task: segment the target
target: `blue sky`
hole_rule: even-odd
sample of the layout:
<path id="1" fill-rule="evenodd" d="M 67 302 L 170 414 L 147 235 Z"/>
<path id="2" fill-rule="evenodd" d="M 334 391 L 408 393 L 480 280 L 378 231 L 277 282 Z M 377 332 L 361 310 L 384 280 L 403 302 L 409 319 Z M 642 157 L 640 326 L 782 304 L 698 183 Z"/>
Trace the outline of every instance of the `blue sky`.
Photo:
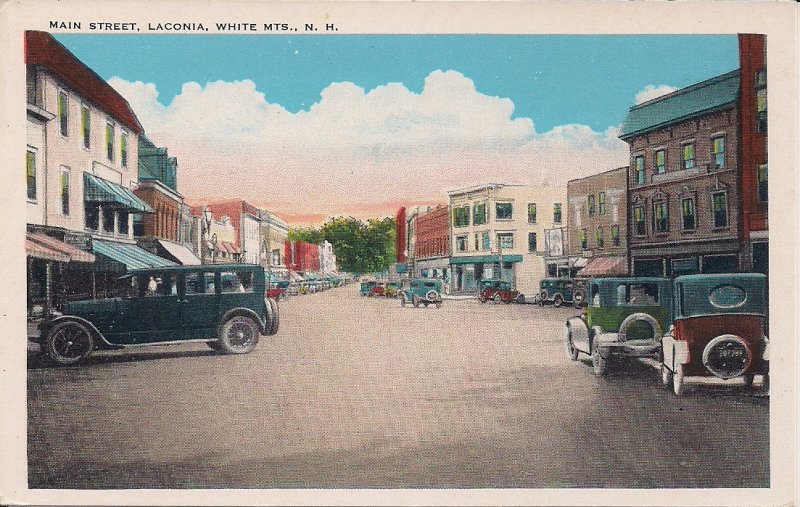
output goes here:
<path id="1" fill-rule="evenodd" d="M 553 126 L 577 123 L 599 130 L 620 124 L 636 93 L 649 84 L 682 87 L 738 67 L 736 35 L 710 36 L 683 35 L 677 36 L 630 35 L 600 36 L 502 35 L 377 35 L 295 36 L 271 35 L 108 35 L 60 34 L 55 37 L 105 79 L 117 76 L 126 80 L 154 83 L 159 91 L 158 101 L 167 106 L 185 82 L 252 80 L 270 103 L 278 103 L 291 112 L 303 110 L 320 100 L 320 92 L 333 82 L 350 81 L 367 90 L 391 82 L 401 82 L 412 92 L 420 93 L 425 78 L 434 70 L 456 70 L 474 81 L 477 90 L 486 95 L 510 98 L 515 106 L 514 117 L 532 117 L 537 132 L 549 131 Z"/>

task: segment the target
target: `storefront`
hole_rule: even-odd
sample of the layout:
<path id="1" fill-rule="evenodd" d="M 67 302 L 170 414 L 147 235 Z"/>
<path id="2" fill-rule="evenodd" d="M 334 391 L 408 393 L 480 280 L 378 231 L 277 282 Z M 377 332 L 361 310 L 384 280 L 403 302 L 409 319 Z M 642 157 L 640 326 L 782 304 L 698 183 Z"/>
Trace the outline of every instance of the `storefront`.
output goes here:
<path id="1" fill-rule="evenodd" d="M 451 281 L 452 291 L 465 292 L 477 292 L 482 280 L 493 279 L 500 279 L 510 282 L 512 286 L 516 285 L 516 264 L 522 261 L 522 255 L 489 255 L 485 256 L 450 257 Z"/>

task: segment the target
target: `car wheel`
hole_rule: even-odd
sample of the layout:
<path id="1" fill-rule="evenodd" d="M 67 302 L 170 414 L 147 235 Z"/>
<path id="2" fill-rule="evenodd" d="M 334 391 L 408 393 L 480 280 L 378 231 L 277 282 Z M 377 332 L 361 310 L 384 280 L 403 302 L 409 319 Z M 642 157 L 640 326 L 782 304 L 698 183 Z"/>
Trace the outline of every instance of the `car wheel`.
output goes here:
<path id="1" fill-rule="evenodd" d="M 519 294 L 516 298 L 516 303 L 520 304 L 524 304 L 525 302 L 525 298 L 524 294 Z"/>
<path id="2" fill-rule="evenodd" d="M 675 364 L 675 370 L 672 377 L 673 391 L 676 396 L 682 396 L 684 389 L 684 381 L 683 364 Z"/>
<path id="3" fill-rule="evenodd" d="M 442 301 L 440 301 L 442 300 L 436 301 L 435 306 L 438 310 L 439 309 L 442 307 Z"/>
<path id="4" fill-rule="evenodd" d="M 539 295 L 539 299 L 538 301 L 539 305 L 543 307 L 545 305 L 548 295 L 547 291 L 541 291 Z"/>
<path id="5" fill-rule="evenodd" d="M 481 294 L 479 297 L 480 304 L 481 303 L 486 303 L 487 299 L 484 294 Z"/>
<path id="6" fill-rule="evenodd" d="M 554 298 L 553 303 L 555 307 L 561 307 L 563 304 L 563 297 L 559 294 L 558 294 L 554 296 Z"/>
<path id="7" fill-rule="evenodd" d="M 278 332 L 280 320 L 280 314 L 278 304 L 274 300 L 270 299 L 268 301 L 270 305 L 272 311 L 272 315 L 267 331 L 267 335 L 274 335 Z"/>
<path id="8" fill-rule="evenodd" d="M 501 295 L 498 293 L 496 293 L 493 298 L 493 300 L 495 304 L 499 304 L 502 300 Z"/>
<path id="9" fill-rule="evenodd" d="M 407 302 L 405 296 L 403 295 L 401 295 L 399 296 L 400 302 L 401 307 L 405 307 Z"/>
<path id="10" fill-rule="evenodd" d="M 419 307 L 420 303 L 419 297 L 415 294 L 412 297 L 412 303 L 415 308 L 417 308 Z"/>
<path id="11" fill-rule="evenodd" d="M 606 373 L 607 369 L 607 361 L 600 353 L 599 347 L 597 338 L 592 343 L 592 363 L 593 369 L 595 376 L 602 376 Z"/>
<path id="12" fill-rule="evenodd" d="M 661 382 L 664 387 L 669 388 L 672 384 L 672 372 L 668 369 L 666 365 L 662 363 L 660 366 L 660 372 Z"/>
<path id="13" fill-rule="evenodd" d="M 566 330 L 566 346 L 567 354 L 570 360 L 575 361 L 577 360 L 579 353 L 578 349 L 574 347 L 572 336 L 572 326 L 567 322 L 565 326 Z"/>
<path id="14" fill-rule="evenodd" d="M 251 352 L 257 344 L 259 339 L 259 330 L 257 325 L 252 318 L 245 316 L 234 316 L 228 320 L 221 326 L 218 338 L 218 342 L 222 351 L 231 354 L 242 354 Z"/>
<path id="15" fill-rule="evenodd" d="M 580 308 L 584 300 L 584 295 L 582 291 L 577 291 L 573 296 L 573 307 L 576 308 Z"/>
<path id="16" fill-rule="evenodd" d="M 743 376 L 744 386 L 747 388 L 752 388 L 754 381 L 755 374 L 746 374 L 744 375 Z"/>
<path id="17" fill-rule="evenodd" d="M 74 321 L 67 321 L 56 324 L 48 330 L 44 343 L 44 352 L 50 360 L 59 365 L 72 365 L 77 364 L 89 357 L 94 349 L 94 341 L 91 330 L 84 324 Z"/>

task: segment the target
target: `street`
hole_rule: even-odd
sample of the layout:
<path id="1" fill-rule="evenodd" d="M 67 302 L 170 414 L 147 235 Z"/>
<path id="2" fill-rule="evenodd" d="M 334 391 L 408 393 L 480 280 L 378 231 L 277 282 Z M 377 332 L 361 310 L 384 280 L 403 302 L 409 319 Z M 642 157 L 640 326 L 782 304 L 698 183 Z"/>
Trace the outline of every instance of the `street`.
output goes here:
<path id="1" fill-rule="evenodd" d="M 397 300 L 359 297 L 357 284 L 281 301 L 281 328 L 275 337 L 263 337 L 254 352 L 241 356 L 219 355 L 202 343 L 95 353 L 84 366 L 55 368 L 32 362 L 28 372 L 28 440 L 30 488 L 460 488 L 519 487 L 534 488 L 769 487 L 769 397 L 757 388 L 746 391 L 739 379 L 723 385 L 691 384 L 682 399 L 660 386 L 656 370 L 637 361 L 603 378 L 596 378 L 586 357 L 571 363 L 564 352 L 562 325 L 575 309 L 446 300 L 442 309 L 401 307 Z"/>

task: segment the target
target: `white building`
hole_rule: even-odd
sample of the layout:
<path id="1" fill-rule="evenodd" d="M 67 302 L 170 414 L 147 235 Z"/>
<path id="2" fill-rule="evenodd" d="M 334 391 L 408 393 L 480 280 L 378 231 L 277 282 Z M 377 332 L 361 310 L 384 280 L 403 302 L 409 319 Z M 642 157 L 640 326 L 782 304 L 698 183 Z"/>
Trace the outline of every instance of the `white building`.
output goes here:
<path id="1" fill-rule="evenodd" d="M 336 257 L 333 252 L 333 247 L 331 243 L 326 240 L 319 246 L 320 271 L 324 273 L 337 273 Z"/>
<path id="2" fill-rule="evenodd" d="M 454 291 L 477 291 L 481 280 L 499 278 L 511 282 L 513 286 L 527 297 L 532 298 L 539 292 L 539 281 L 546 276 L 545 253 L 547 248 L 545 231 L 567 226 L 566 188 L 528 185 L 488 183 L 448 192 L 451 211 L 451 283 Z"/>

